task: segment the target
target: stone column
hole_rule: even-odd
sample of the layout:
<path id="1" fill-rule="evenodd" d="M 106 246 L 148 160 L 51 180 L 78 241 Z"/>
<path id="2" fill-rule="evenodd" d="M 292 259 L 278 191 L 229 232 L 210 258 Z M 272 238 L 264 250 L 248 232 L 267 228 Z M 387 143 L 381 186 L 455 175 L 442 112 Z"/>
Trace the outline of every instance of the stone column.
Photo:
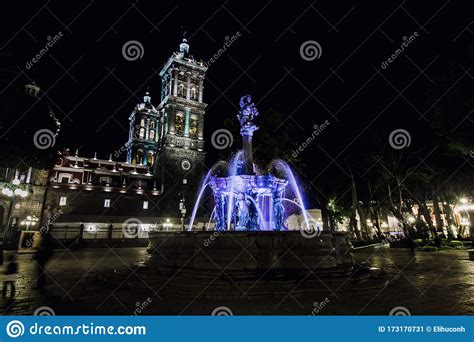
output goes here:
<path id="1" fill-rule="evenodd" d="M 176 96 L 177 96 L 178 88 L 178 72 L 177 68 L 174 68 L 173 71 L 173 77 L 172 81 L 173 85 L 173 95 Z"/>
<path id="2" fill-rule="evenodd" d="M 215 195 L 214 195 L 216 207 L 215 219 L 216 223 L 215 230 L 217 231 L 221 231 L 225 230 L 225 211 L 224 209 L 225 205 L 225 201 L 223 196 L 220 192 L 215 189 L 214 190 Z"/>
<path id="3" fill-rule="evenodd" d="M 191 88 L 190 90 L 191 78 L 190 73 L 187 73 L 186 82 L 186 99 L 190 100 L 190 92 Z"/>
<path id="4" fill-rule="evenodd" d="M 249 175 L 254 175 L 254 163 L 253 156 L 252 139 L 254 131 L 258 128 L 254 124 L 249 124 L 242 127 L 240 131 L 243 141 L 243 148 L 245 159 L 244 174 Z"/>
<path id="5" fill-rule="evenodd" d="M 148 140 L 149 138 L 149 121 L 151 120 L 147 119 L 146 118 L 145 125 L 145 131 L 144 140 Z"/>
<path id="6" fill-rule="evenodd" d="M 204 122 L 204 116 L 202 112 L 199 116 L 198 123 L 198 138 L 199 140 L 203 140 Z"/>
<path id="7" fill-rule="evenodd" d="M 190 119 L 190 110 L 187 106 L 185 109 L 185 120 L 184 135 L 185 137 L 189 137 L 189 133 Z"/>
<path id="8" fill-rule="evenodd" d="M 203 100 L 203 76 L 199 76 L 198 96 L 198 100 L 201 104 Z"/>
<path id="9" fill-rule="evenodd" d="M 175 112 L 175 108 L 169 108 L 168 113 L 168 133 L 173 134 L 175 134 L 175 117 L 176 113 Z"/>
<path id="10" fill-rule="evenodd" d="M 173 80 L 171 73 L 168 73 L 168 77 L 167 82 L 168 92 L 167 90 L 168 95 L 171 95 L 173 90 L 172 87 L 172 78 Z"/>

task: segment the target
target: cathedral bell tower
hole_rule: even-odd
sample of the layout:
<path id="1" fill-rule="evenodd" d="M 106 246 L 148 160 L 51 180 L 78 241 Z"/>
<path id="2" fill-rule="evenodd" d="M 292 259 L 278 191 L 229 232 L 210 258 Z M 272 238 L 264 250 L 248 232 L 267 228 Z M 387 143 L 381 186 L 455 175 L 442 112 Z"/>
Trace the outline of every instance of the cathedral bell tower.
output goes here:
<path id="1" fill-rule="evenodd" d="M 173 53 L 160 72 L 162 84 L 161 97 L 161 102 L 158 108 L 163 124 L 163 138 L 159 145 L 156 171 L 163 188 L 163 196 L 167 197 L 164 202 L 164 212 L 171 215 L 179 213 L 179 202 L 184 199 L 186 207 L 191 207 L 194 202 L 194 197 L 202 177 L 205 156 L 204 147 L 204 117 L 207 104 L 203 102 L 203 82 L 207 68 L 203 62 L 196 61 L 189 53 L 189 45 L 184 38 L 177 52 Z"/>
<path id="2" fill-rule="evenodd" d="M 130 124 L 129 135 L 129 139 L 127 143 L 127 163 L 147 165 L 151 168 L 154 166 L 160 140 L 162 126 L 160 123 L 159 111 L 151 104 L 151 97 L 148 91 L 143 98 L 143 102 L 136 105 L 129 118 Z"/>

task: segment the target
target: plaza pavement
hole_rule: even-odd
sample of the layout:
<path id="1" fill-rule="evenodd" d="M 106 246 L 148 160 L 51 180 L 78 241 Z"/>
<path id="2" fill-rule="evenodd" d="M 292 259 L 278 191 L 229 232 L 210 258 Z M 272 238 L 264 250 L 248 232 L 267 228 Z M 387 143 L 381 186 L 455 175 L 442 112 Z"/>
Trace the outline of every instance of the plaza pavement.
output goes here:
<path id="1" fill-rule="evenodd" d="M 317 292 L 306 293 L 300 290 L 299 282 L 295 280 L 293 289 L 287 293 L 263 298 L 243 296 L 237 299 L 220 298 L 218 293 L 212 298 L 197 295 L 187 298 L 170 296 L 159 289 L 148 285 L 146 280 L 132 269 L 119 283 L 103 281 L 117 269 L 128 269 L 131 265 L 144 260 L 148 256 L 144 248 L 111 248 L 80 250 L 57 250 L 47 268 L 49 278 L 45 290 L 41 291 L 33 289 L 36 278 L 32 254 L 19 254 L 18 259 L 20 272 L 17 284 L 17 297 L 13 303 L 1 302 L 0 309 L 3 315 L 32 315 L 38 308 L 49 307 L 58 315 L 88 314 L 99 315 L 167 314 L 172 315 L 209 315 L 215 308 L 222 307 L 227 308 L 236 315 L 388 315 L 391 310 L 399 307 L 413 315 L 474 315 L 474 261 L 468 261 L 467 251 L 449 250 L 433 253 L 419 252 L 413 257 L 403 249 L 373 248 L 358 249 L 355 253 L 357 261 L 368 261 L 374 267 L 378 268 L 376 275 L 383 278 L 382 286 L 358 285 L 349 291 L 327 281 Z M 239 286 L 229 281 L 229 287 Z"/>

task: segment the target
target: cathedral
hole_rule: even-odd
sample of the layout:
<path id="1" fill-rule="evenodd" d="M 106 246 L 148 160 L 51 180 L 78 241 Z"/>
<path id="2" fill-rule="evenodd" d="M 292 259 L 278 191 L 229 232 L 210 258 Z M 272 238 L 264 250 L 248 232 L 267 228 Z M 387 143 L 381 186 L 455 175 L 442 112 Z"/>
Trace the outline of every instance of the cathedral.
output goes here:
<path id="1" fill-rule="evenodd" d="M 110 155 L 108 159 L 100 159 L 95 156 L 80 156 L 77 151 L 73 154 L 65 149 L 49 176 L 49 185 L 44 204 L 45 217 L 52 218 L 60 209 L 62 213 L 52 225 L 73 226 L 82 224 L 93 229 L 114 224 L 119 225 L 131 217 L 148 227 L 165 226 L 169 228 L 179 229 L 187 222 L 188 210 L 194 203 L 194 197 L 200 182 L 204 168 L 205 155 L 204 146 L 204 124 L 206 104 L 203 100 L 203 84 L 207 68 L 204 63 L 193 58 L 189 52 L 190 46 L 184 38 L 177 51 L 173 53 L 160 71 L 161 89 L 159 104 L 147 90 L 142 101 L 134 107 L 129 117 L 129 133 L 128 140 L 121 150 Z"/>

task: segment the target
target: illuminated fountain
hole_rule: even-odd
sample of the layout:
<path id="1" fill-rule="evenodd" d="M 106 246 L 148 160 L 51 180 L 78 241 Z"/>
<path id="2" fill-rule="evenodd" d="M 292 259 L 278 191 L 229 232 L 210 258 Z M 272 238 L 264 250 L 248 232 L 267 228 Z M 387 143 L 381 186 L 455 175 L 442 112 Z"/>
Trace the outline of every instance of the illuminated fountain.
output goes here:
<path id="1" fill-rule="evenodd" d="M 258 113 L 249 95 L 241 97 L 238 116 L 244 148 L 233 155 L 229 162 L 219 162 L 210 169 L 202 181 L 187 230 L 179 232 L 151 231 L 148 250 L 152 257 L 145 263 L 156 269 L 166 278 L 169 271 L 180 274 L 180 279 L 173 291 L 177 291 L 181 283 L 199 284 L 205 288 L 209 277 L 217 277 L 224 269 L 226 276 L 238 279 L 258 278 L 263 274 L 267 277 L 303 276 L 307 275 L 310 279 L 327 276 L 334 282 L 351 275 L 354 269 L 353 248 L 348 234 L 344 232 L 318 231 L 316 224 L 306 211 L 303 197 L 294 174 L 286 162 L 281 160 L 275 160 L 269 165 L 268 172 L 263 172 L 254 164 L 252 145 L 253 133 L 259 128 L 252 122 Z M 205 193 L 212 189 L 214 206 L 209 223 L 215 221 L 214 231 L 196 230 L 195 219 Z M 285 221 L 289 215 L 294 213 L 295 209 L 301 211 L 304 221 L 299 230 L 290 230 L 285 226 Z M 228 285 L 222 282 L 222 293 L 226 292 Z M 196 276 L 205 280 L 202 284 L 197 280 Z M 258 289 L 264 292 L 268 290 Z"/>
<path id="2" fill-rule="evenodd" d="M 272 162 L 271 168 L 284 175 L 287 179 L 282 179 L 270 174 L 261 174 L 254 163 L 253 156 L 252 139 L 254 132 L 259 129 L 252 121 L 259 114 L 249 95 L 241 97 L 240 104 L 240 110 L 237 116 L 241 127 L 240 132 L 243 142 L 243 149 L 239 151 L 233 156 L 228 164 L 227 175 L 220 178 L 213 173 L 220 168 L 213 166 L 206 176 L 201 186 L 190 221 L 189 230 L 193 227 L 196 214 L 205 188 L 209 185 L 214 194 L 215 208 L 212 212 L 216 221 L 215 230 L 220 231 L 282 231 L 287 230 L 284 222 L 287 215 L 283 202 L 287 201 L 297 204 L 301 209 L 305 222 L 303 229 L 315 229 L 310 227 L 301 192 L 292 171 L 286 162 L 279 160 Z M 286 192 L 297 201 L 285 198 Z"/>

